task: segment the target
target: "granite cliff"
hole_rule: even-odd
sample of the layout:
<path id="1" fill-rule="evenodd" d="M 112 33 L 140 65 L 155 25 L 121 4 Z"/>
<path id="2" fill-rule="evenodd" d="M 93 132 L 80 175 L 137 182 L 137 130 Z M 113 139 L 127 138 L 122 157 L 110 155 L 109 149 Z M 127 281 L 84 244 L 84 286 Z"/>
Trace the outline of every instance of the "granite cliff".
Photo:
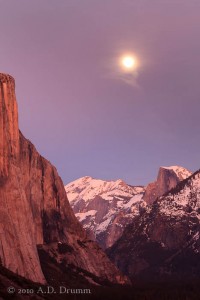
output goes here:
<path id="1" fill-rule="evenodd" d="M 117 283 L 127 283 L 128 281 L 117 269 L 110 261 L 105 254 L 96 243 L 90 240 L 82 227 L 77 220 L 69 204 L 63 184 L 54 166 L 48 161 L 40 155 L 30 141 L 25 138 L 19 130 L 17 105 L 15 95 L 15 81 L 10 75 L 0 74 L 0 261 L 1 265 L 22 276 L 36 282 L 45 283 L 46 279 L 43 272 L 40 261 L 45 255 L 40 255 L 42 253 L 54 260 L 59 265 L 68 270 L 81 273 L 88 281 L 93 283 L 97 281 L 99 285 L 104 282 Z M 40 259 L 38 253 L 39 248 Z"/>
<path id="2" fill-rule="evenodd" d="M 152 204 L 156 199 L 157 198 L 163 195 L 167 192 L 171 190 L 173 188 L 180 182 L 190 176 L 193 173 L 188 170 L 182 167 L 178 166 L 171 166 L 169 167 L 160 167 L 159 170 L 156 181 L 151 183 L 147 185 L 143 199 L 148 204 Z"/>

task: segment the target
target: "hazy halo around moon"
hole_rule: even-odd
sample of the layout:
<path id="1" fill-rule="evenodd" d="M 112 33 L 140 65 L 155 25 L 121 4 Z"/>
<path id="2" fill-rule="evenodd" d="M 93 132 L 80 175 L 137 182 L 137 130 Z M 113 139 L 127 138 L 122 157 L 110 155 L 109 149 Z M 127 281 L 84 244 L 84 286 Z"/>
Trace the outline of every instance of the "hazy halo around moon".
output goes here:
<path id="1" fill-rule="evenodd" d="M 107 71 L 104 76 L 108 78 L 116 79 L 135 88 L 140 88 L 139 84 L 137 80 L 137 79 L 139 75 L 139 70 L 141 66 L 140 60 L 138 56 L 134 52 L 130 51 L 125 51 L 121 50 L 123 51 L 117 51 L 117 53 L 113 53 L 113 57 L 112 58 L 111 57 L 109 62 L 105 62 L 105 66 L 107 70 Z"/>
<path id="2" fill-rule="evenodd" d="M 128 70 L 128 72 L 135 71 L 137 69 L 138 65 L 138 61 L 135 55 L 127 54 L 128 55 L 124 55 L 120 57 L 120 65 L 123 70 L 127 72 Z"/>

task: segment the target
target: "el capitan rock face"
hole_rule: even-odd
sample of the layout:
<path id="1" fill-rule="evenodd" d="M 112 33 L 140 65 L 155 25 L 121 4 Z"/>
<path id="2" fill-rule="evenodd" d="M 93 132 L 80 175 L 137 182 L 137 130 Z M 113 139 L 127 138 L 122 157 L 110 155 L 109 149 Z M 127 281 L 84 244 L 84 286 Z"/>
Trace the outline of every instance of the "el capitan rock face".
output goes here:
<path id="1" fill-rule="evenodd" d="M 12 77 L 4 74 L 0 74 L 0 220 L 0 260 L 1 264 L 12 271 L 33 281 L 44 283 L 46 280 L 42 271 L 37 249 L 38 246 L 40 251 L 44 251 L 59 264 L 69 269 L 80 270 L 92 275 L 87 275 L 88 279 L 92 282 L 92 276 L 97 276 L 100 283 L 104 281 L 115 283 L 127 283 L 128 281 L 114 266 L 95 242 L 89 240 L 84 230 L 77 220 L 68 202 L 62 181 L 58 175 L 56 169 L 45 159 L 40 155 L 30 141 L 24 138 L 18 128 L 18 118 L 17 105 L 15 97 L 15 83 Z"/>
<path id="2" fill-rule="evenodd" d="M 105 181 L 87 176 L 72 182 L 65 186 L 66 193 L 72 207 L 76 216 L 93 239 L 95 239 L 102 248 L 105 249 L 112 246 L 122 234 L 125 228 L 133 219 L 136 216 L 140 213 L 141 206 L 144 204 L 142 199 L 144 192 L 144 187 L 140 186 L 131 186 L 127 184 L 122 180 L 110 181 Z"/>
<path id="3" fill-rule="evenodd" d="M 147 185 L 143 200 L 148 204 L 152 204 L 156 199 L 157 198 L 163 195 L 167 192 L 173 188 L 181 181 L 185 179 L 191 175 L 193 173 L 188 170 L 182 167 L 178 166 L 173 166 L 169 167 L 160 167 L 156 181 Z"/>
<path id="4" fill-rule="evenodd" d="M 1 264 L 15 272 L 16 272 L 35 281 L 45 282 L 39 263 L 36 245 L 31 206 L 25 192 L 23 177 L 21 173 L 20 146 L 20 134 L 18 128 L 18 121 L 17 106 L 15 96 L 15 86 L 14 79 L 8 75 L 0 74 L 0 220 L 0 254 Z"/>

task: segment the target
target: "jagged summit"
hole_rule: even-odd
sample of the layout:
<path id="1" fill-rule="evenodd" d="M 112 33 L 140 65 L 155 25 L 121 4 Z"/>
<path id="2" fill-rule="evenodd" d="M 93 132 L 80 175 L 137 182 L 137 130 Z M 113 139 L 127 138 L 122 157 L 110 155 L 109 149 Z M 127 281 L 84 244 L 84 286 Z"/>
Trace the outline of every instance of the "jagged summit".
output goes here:
<path id="1" fill-rule="evenodd" d="M 85 201 L 91 201 L 96 195 L 101 196 L 105 199 L 108 200 L 112 200 L 113 195 L 114 196 L 119 197 L 131 197 L 138 191 L 143 191 L 143 187 L 135 187 L 130 186 L 127 184 L 121 179 L 115 180 L 116 181 L 112 180 L 107 181 L 107 180 L 96 179 L 89 176 L 85 176 L 85 177 L 80 178 L 66 185 L 65 188 L 69 201 L 72 202 L 76 201 L 81 199 Z"/>

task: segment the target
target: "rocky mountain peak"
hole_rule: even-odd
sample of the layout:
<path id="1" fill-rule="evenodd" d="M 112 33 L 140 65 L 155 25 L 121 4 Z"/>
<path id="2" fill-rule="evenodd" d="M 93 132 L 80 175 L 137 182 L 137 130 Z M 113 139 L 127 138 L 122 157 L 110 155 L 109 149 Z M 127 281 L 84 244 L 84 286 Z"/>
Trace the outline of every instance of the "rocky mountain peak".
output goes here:
<path id="1" fill-rule="evenodd" d="M 158 173 L 157 179 L 155 182 L 148 184 L 145 192 L 144 199 L 147 203 L 147 204 L 151 204 L 152 203 L 160 196 L 161 196 L 173 188 L 181 181 L 190 176 L 193 173 L 188 170 L 182 167 L 178 166 L 171 166 L 169 167 L 160 167 Z"/>
<path id="2" fill-rule="evenodd" d="M 111 199 L 115 194 L 115 196 L 130 197 L 133 195 L 133 189 L 135 195 L 136 190 L 141 191 L 143 191 L 143 187 L 134 187 L 130 186 L 122 180 L 121 179 L 115 180 L 111 180 L 105 181 L 107 180 L 96 179 L 89 176 L 85 176 L 70 183 L 65 186 L 65 188 L 69 200 L 72 204 L 78 200 L 90 201 L 95 198 L 94 197 L 98 196 L 102 196 L 104 198 L 106 197 L 107 200 Z"/>
<path id="3" fill-rule="evenodd" d="M 78 219 L 83 225 L 93 239 L 96 239 L 102 248 L 110 247 L 121 235 L 125 227 L 135 216 L 139 214 L 140 206 L 144 192 L 144 187 L 131 186 L 121 179 L 108 181 L 104 180 L 96 179 L 89 177 L 83 177 L 65 186 L 66 193 L 72 207 Z"/>
<path id="4" fill-rule="evenodd" d="M 190 175 L 191 177 L 192 172 L 185 168 L 180 166 L 174 166 L 166 167 L 163 166 L 159 168 L 162 169 L 163 169 L 167 171 L 167 170 L 176 174 L 176 175 L 179 179 L 181 181 L 189 177 Z"/>
<path id="5" fill-rule="evenodd" d="M 149 206 L 145 212 L 133 220 L 133 221 L 125 230 L 122 236 L 112 247 L 108 252 L 110 256 L 120 269 L 132 278 L 139 278 L 156 280 L 160 279 L 181 280 L 194 280 L 199 278 L 200 274 L 200 236 L 199 232 L 200 228 L 200 172 L 199 170 L 182 181 L 180 181 L 177 185 L 164 195 L 156 199 L 153 204 Z"/>
<path id="6" fill-rule="evenodd" d="M 66 192 L 71 205 L 78 219 L 83 225 L 93 239 L 96 239 L 102 248 L 107 248 L 113 245 L 117 239 L 121 236 L 125 227 L 136 217 L 140 214 L 140 212 L 145 210 L 147 205 L 153 203 L 158 197 L 163 195 L 177 185 L 181 181 L 191 175 L 191 172 L 182 167 L 176 166 L 169 167 L 160 167 L 158 173 L 157 180 L 154 182 L 149 184 L 146 188 L 139 186 L 131 186 L 121 179 L 105 181 L 105 180 L 95 179 L 89 176 L 82 177 L 65 186 Z"/>

